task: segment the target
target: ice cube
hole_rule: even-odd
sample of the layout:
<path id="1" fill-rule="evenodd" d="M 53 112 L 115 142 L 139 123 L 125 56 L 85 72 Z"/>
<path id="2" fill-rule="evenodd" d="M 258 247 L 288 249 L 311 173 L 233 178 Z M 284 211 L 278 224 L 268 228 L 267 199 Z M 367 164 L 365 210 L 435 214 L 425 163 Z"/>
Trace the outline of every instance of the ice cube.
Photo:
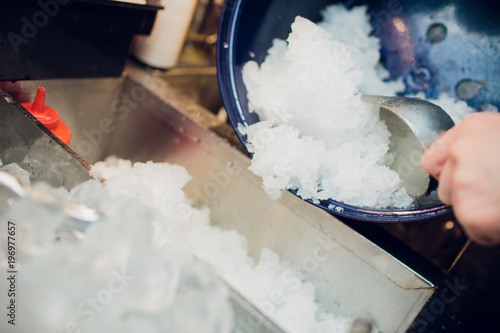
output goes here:
<path id="1" fill-rule="evenodd" d="M 9 163 L 11 164 L 4 165 L 0 167 L 0 171 L 8 172 L 10 174 L 17 178 L 17 179 L 21 184 L 22 185 L 28 187 L 31 185 L 30 179 L 30 175 L 27 171 L 23 169 L 16 163 Z"/>

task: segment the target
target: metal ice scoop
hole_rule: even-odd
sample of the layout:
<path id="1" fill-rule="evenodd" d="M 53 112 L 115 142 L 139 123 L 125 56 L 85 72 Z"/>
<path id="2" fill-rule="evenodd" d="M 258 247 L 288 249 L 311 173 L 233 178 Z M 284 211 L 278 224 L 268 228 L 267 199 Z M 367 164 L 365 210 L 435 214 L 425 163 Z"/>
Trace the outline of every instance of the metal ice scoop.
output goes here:
<path id="1" fill-rule="evenodd" d="M 399 174 L 403 186 L 412 197 L 419 197 L 425 195 L 428 190 L 430 180 L 429 175 L 421 168 L 420 161 L 423 152 L 444 132 L 454 126 L 453 120 L 442 108 L 430 102 L 419 98 L 391 97 L 364 95 L 361 99 L 367 103 L 380 106 L 380 119 L 384 120 L 391 134 L 389 151 L 395 159 L 387 164 Z"/>
<path id="2" fill-rule="evenodd" d="M 6 209 L 8 204 L 4 201 L 14 197 L 30 197 L 33 201 L 40 202 L 50 205 L 54 205 L 58 202 L 53 202 L 51 197 L 47 196 L 47 192 L 24 187 L 15 176 L 3 171 L 0 171 L 0 191 L 6 189 L 10 191 L 9 195 L 0 196 L 0 213 L 2 213 L 4 209 Z M 102 213 L 89 208 L 83 205 L 70 202 L 64 204 L 62 208 L 66 215 L 71 218 L 72 226 L 80 227 L 82 225 L 92 222 L 96 222 L 102 218 Z M 10 196 L 10 194 L 14 194 L 14 196 Z"/>

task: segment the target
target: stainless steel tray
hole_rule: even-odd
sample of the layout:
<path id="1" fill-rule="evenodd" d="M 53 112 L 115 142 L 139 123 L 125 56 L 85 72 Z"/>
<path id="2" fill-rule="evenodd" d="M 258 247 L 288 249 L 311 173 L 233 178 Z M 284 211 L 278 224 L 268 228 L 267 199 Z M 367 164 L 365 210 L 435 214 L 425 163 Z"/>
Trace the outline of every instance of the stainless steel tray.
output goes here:
<path id="1" fill-rule="evenodd" d="M 194 179 L 184 189 L 197 206 L 209 206 L 213 223 L 224 228 L 234 229 L 247 236 L 251 256 L 257 257 L 263 247 L 269 247 L 303 274 L 303 278 L 316 284 L 317 300 L 330 311 L 343 316 L 365 315 L 371 317 L 382 332 L 399 332 L 406 331 L 435 290 L 435 286 L 409 267 L 332 216 L 286 192 L 280 200 L 271 200 L 262 192 L 260 179 L 247 170 L 251 160 L 211 130 L 217 128 L 218 123 L 213 115 L 172 88 L 165 81 L 130 63 L 123 78 L 23 82 L 14 84 L 2 83 L 0 87 L 10 92 L 20 101 L 29 100 L 39 84 L 47 88 L 47 104 L 59 111 L 62 119 L 72 128 L 73 138 L 70 146 L 75 153 L 90 164 L 110 154 L 136 161 L 164 161 L 185 166 Z M 240 296 L 235 296 L 240 308 L 236 322 L 244 323 L 254 305 L 246 303 Z M 279 330 L 271 323 L 252 328 L 254 332 Z M 1 109 L 6 104 L 2 99 Z"/>

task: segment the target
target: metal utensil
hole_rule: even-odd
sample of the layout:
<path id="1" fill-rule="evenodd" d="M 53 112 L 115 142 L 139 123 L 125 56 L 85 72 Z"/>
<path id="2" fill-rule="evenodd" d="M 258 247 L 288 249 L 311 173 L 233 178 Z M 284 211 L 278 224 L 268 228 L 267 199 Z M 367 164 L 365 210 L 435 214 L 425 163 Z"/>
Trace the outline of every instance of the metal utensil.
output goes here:
<path id="1" fill-rule="evenodd" d="M 370 95 L 365 95 L 360 98 L 367 103 L 379 106 L 381 120 L 384 120 L 391 134 L 389 152 L 395 158 L 389 166 L 399 174 L 402 185 L 412 197 L 421 197 L 427 193 L 430 181 L 429 174 L 423 170 L 420 164 L 420 160 L 423 153 L 441 134 L 455 125 L 450 116 L 440 107 L 428 101 L 418 98 L 376 96 Z"/>
<path id="2" fill-rule="evenodd" d="M 10 191 L 9 197 L 13 198 L 18 197 L 30 197 L 33 201 L 42 202 L 48 204 L 58 204 L 51 201 L 53 198 L 48 197 L 44 191 L 40 191 L 36 189 L 24 187 L 15 176 L 3 171 L 0 171 L 0 189 L 4 188 Z M 82 229 L 89 223 L 99 221 L 104 215 L 100 212 L 83 205 L 71 202 L 69 202 L 62 205 L 62 209 L 69 219 L 68 223 L 77 228 Z"/>

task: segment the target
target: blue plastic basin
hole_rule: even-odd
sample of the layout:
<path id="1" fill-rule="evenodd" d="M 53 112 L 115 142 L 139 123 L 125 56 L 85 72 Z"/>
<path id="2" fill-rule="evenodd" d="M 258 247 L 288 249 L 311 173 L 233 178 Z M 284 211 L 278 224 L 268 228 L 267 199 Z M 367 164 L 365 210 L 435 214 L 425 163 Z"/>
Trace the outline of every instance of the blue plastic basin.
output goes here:
<path id="1" fill-rule="evenodd" d="M 444 91 L 457 99 L 465 99 L 470 106 L 477 108 L 488 102 L 500 108 L 500 62 L 499 58 L 500 36 L 500 4 L 486 0 L 436 1 L 431 2 L 415 1 L 382 0 L 378 1 L 345 1 L 345 6 L 367 5 L 375 35 L 381 38 L 381 61 L 390 72 L 392 79 L 403 78 L 406 86 L 406 93 L 424 92 L 427 97 L 436 97 Z M 224 104 L 233 127 L 242 143 L 246 148 L 246 139 L 236 129 L 239 124 L 247 126 L 258 121 L 258 116 L 248 110 L 246 93 L 241 71 L 244 64 L 250 60 L 262 63 L 274 38 L 286 39 L 290 31 L 290 26 L 296 16 L 300 15 L 316 22 L 321 20 L 320 11 L 325 7 L 339 1 L 323 0 L 227 0 L 222 14 L 219 32 L 217 62 L 219 84 Z M 415 200 L 415 207 L 408 209 L 375 209 L 351 206 L 331 199 L 315 204 L 328 212 L 353 219 L 377 222 L 404 222 L 434 218 L 451 212 L 451 208 L 441 203 L 434 194 Z M 405 44 L 401 42 L 401 37 L 394 28 L 395 19 L 402 20 L 409 31 Z"/>

